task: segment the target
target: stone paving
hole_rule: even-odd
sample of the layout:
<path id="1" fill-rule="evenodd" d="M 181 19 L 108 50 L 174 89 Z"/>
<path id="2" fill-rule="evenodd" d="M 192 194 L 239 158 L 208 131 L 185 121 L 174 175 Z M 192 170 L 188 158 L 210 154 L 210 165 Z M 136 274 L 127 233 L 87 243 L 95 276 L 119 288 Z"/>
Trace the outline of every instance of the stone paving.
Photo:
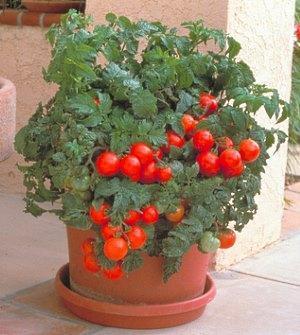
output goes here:
<path id="1" fill-rule="evenodd" d="M 257 255 L 250 257 L 222 272 L 213 273 L 218 289 L 217 297 L 208 307 L 201 318 L 189 324 L 168 329 L 136 331 L 102 327 L 80 320 L 63 307 L 55 293 L 53 285 L 53 278 L 58 268 L 67 261 L 67 250 L 64 226 L 50 215 L 37 219 L 21 212 L 23 208 L 22 196 L 0 194 L 0 226 L 1 230 L 0 261 L 0 335 L 102 335 L 151 335 L 236 335 L 300 335 L 300 182 L 288 187 L 286 191 L 287 207 L 284 214 L 282 236 L 281 240 L 265 249 Z"/>

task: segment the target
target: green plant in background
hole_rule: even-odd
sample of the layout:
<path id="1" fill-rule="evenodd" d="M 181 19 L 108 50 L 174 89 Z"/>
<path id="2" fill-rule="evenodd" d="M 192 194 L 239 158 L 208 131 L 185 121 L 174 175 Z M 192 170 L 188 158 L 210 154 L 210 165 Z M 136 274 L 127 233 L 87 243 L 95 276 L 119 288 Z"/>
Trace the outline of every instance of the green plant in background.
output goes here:
<path id="1" fill-rule="evenodd" d="M 297 0 L 296 3 L 295 19 L 296 25 L 296 39 L 294 49 L 293 58 L 292 75 L 292 79 L 291 104 L 291 112 L 289 126 L 289 139 L 290 143 L 295 144 L 300 144 L 300 0 Z"/>
<path id="2" fill-rule="evenodd" d="M 142 253 L 164 257 L 164 281 L 179 269 L 183 255 L 196 243 L 202 252 L 214 252 L 220 246 L 226 248 L 234 244 L 235 234 L 227 226 L 234 222 L 234 230 L 241 231 L 258 210 L 254 198 L 261 190 L 261 177 L 269 157 L 268 150 L 276 143 L 275 151 L 287 139 L 286 134 L 276 128 L 266 129 L 255 122 L 255 113 L 265 113 L 280 122 L 285 120 L 289 113 L 289 107 L 279 96 L 277 91 L 256 83 L 249 66 L 236 58 L 240 50 L 239 43 L 219 30 L 206 28 L 201 20 L 182 24 L 188 35 L 178 35 L 176 29 L 169 29 L 159 22 L 153 23 L 145 21 L 132 22 L 124 16 L 106 15 L 107 24 L 90 29 L 90 19 L 72 11 L 61 19 L 61 26 L 52 27 L 47 35 L 52 47 L 52 60 L 44 75 L 45 81 L 57 84 L 59 88 L 54 97 L 45 105 L 40 104 L 26 126 L 16 135 L 15 147 L 28 164 L 19 168 L 24 174 L 24 184 L 26 188 L 26 211 L 37 217 L 47 211 L 55 214 L 68 225 L 83 230 L 93 229 L 98 234 L 96 239 L 86 241 L 83 245 L 86 269 L 95 272 L 102 270 L 111 280 L 142 266 Z M 219 52 L 201 53 L 201 46 L 211 40 L 215 42 Z M 48 201 L 59 204 L 59 208 L 49 210 L 39 205 Z M 98 54 L 102 57 L 101 65 L 97 65 Z"/>
<path id="3" fill-rule="evenodd" d="M 3 9 L 6 8 L 11 8 L 15 9 L 21 7 L 21 0 L 2 0 L 2 4 L 0 1 L 0 7 L 1 5 Z"/>

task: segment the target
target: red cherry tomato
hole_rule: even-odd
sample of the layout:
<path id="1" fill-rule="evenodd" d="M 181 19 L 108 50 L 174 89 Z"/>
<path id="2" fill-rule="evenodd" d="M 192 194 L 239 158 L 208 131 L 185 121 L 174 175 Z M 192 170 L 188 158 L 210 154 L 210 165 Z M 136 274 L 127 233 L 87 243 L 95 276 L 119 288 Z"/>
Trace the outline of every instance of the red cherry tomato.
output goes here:
<path id="1" fill-rule="evenodd" d="M 116 266 L 110 269 L 103 269 L 103 272 L 104 276 L 111 280 L 116 280 L 121 278 L 124 274 L 124 273 L 120 265 L 117 264 Z"/>
<path id="2" fill-rule="evenodd" d="M 298 41 L 300 41 L 300 24 L 296 24 L 295 29 L 295 34 L 297 38 Z"/>
<path id="3" fill-rule="evenodd" d="M 157 222 L 159 218 L 159 214 L 157 209 L 156 207 L 152 205 L 147 205 L 149 206 L 144 207 L 142 211 L 142 220 L 147 224 L 153 224 Z"/>
<path id="4" fill-rule="evenodd" d="M 206 130 L 200 130 L 196 132 L 193 137 L 193 142 L 195 149 L 199 150 L 197 151 L 205 152 L 210 151 L 214 145 L 214 139 L 210 131 Z"/>
<path id="5" fill-rule="evenodd" d="M 145 244 L 147 239 L 147 236 L 144 230 L 138 226 L 135 226 L 131 227 L 130 231 L 125 234 L 127 235 L 129 242 L 130 248 L 134 250 L 142 248 Z"/>
<path id="6" fill-rule="evenodd" d="M 241 155 L 242 159 L 245 163 L 249 163 L 253 162 L 259 157 L 260 153 L 260 148 L 258 144 L 254 140 L 250 139 L 245 139 L 241 141 L 239 147 L 239 151 Z"/>
<path id="7" fill-rule="evenodd" d="M 197 124 L 197 122 L 194 118 L 194 117 L 188 114 L 184 114 L 181 119 L 181 123 L 185 133 L 187 133 L 192 132 L 195 128 Z"/>
<path id="8" fill-rule="evenodd" d="M 235 243 L 236 239 L 236 235 L 234 231 L 231 229 L 227 228 L 219 232 L 218 237 L 218 238 L 220 241 L 220 248 L 222 249 L 226 249 L 232 247 Z"/>
<path id="9" fill-rule="evenodd" d="M 151 162 L 151 163 L 143 167 L 142 168 L 141 176 L 140 180 L 142 183 L 149 184 L 156 182 L 157 167 L 156 166 L 154 162 Z"/>
<path id="10" fill-rule="evenodd" d="M 210 177 L 215 176 L 219 173 L 220 169 L 219 157 L 213 153 L 211 152 L 203 152 L 205 153 L 201 153 L 197 156 L 196 160 L 199 166 L 200 172 L 203 176 L 205 176 Z"/>
<path id="11" fill-rule="evenodd" d="M 93 254 L 94 252 L 94 248 L 93 243 L 94 245 L 95 239 L 93 238 L 89 238 L 87 239 L 83 242 L 81 246 L 81 251 L 82 249 L 83 254 L 87 255 L 88 254 Z"/>
<path id="12" fill-rule="evenodd" d="M 100 154 L 97 158 L 95 163 L 97 172 L 101 175 L 106 177 L 115 175 L 119 172 L 120 166 L 120 162 L 118 157 L 115 153 L 107 151 Z"/>
<path id="13" fill-rule="evenodd" d="M 222 172 L 224 176 L 228 178 L 238 176 L 242 174 L 244 170 L 244 165 L 240 154 L 237 150 L 233 149 L 227 149 L 223 151 L 219 157 L 219 161 L 221 169 Z"/>
<path id="14" fill-rule="evenodd" d="M 169 153 L 170 149 L 170 146 L 174 146 L 180 148 L 181 148 L 184 146 L 185 142 L 185 140 L 179 135 L 175 132 L 173 131 L 169 131 L 166 133 L 168 145 L 163 147 L 163 152 L 168 153 Z"/>
<path id="15" fill-rule="evenodd" d="M 157 177 L 158 181 L 162 183 L 167 182 L 172 179 L 173 175 L 172 170 L 170 167 L 159 167 L 157 170 Z"/>
<path id="16" fill-rule="evenodd" d="M 219 138 L 217 142 L 218 144 L 218 153 L 220 154 L 226 149 L 233 148 L 234 146 L 234 144 L 232 140 L 228 137 L 221 137 L 223 138 Z"/>
<path id="17" fill-rule="evenodd" d="M 124 220 L 124 222 L 129 225 L 134 225 L 138 223 L 141 219 L 141 213 L 135 210 L 129 210 L 127 217 Z"/>
<path id="18" fill-rule="evenodd" d="M 135 143 L 131 146 L 131 150 L 130 153 L 135 156 L 139 159 L 141 164 L 143 165 L 147 165 L 154 161 L 154 155 L 153 151 L 149 146 L 142 142 L 137 142 L 139 143 Z"/>
<path id="19" fill-rule="evenodd" d="M 116 226 L 106 225 L 102 227 L 101 234 L 104 240 L 108 240 L 109 238 L 116 237 L 117 234 L 122 231 L 122 228 L 120 226 Z"/>
<path id="20" fill-rule="evenodd" d="M 108 217 L 107 212 L 111 207 L 108 203 L 104 203 L 97 209 L 92 206 L 91 206 L 89 211 L 89 215 L 91 219 L 94 223 L 95 224 L 99 225 L 103 225 L 108 224 L 111 220 L 109 216 Z"/>
<path id="21" fill-rule="evenodd" d="M 118 261 L 122 259 L 127 255 L 128 251 L 128 246 L 126 241 L 122 238 L 113 237 L 105 241 L 103 251 L 105 256 L 109 259 L 114 261 Z"/>
<path id="22" fill-rule="evenodd" d="M 141 164 L 139 160 L 136 156 L 129 154 L 128 154 L 121 159 L 121 164 L 120 162 L 121 168 L 121 172 L 126 176 L 133 181 L 137 181 L 140 179 L 141 175 L 141 171 L 142 169 Z"/>
<path id="23" fill-rule="evenodd" d="M 215 112 L 218 108 L 218 103 L 215 96 L 211 95 L 207 93 L 201 93 L 199 97 L 199 106 L 203 109 L 205 110 L 205 115 L 207 116 Z"/>
<path id="24" fill-rule="evenodd" d="M 154 153 L 154 156 L 156 160 L 161 160 L 163 157 L 163 152 L 162 148 L 158 148 Z"/>
<path id="25" fill-rule="evenodd" d="M 98 97 L 94 97 L 94 99 L 93 99 L 96 106 L 99 106 L 101 103 L 100 99 Z"/>
<path id="26" fill-rule="evenodd" d="M 87 270 L 94 273 L 98 272 L 102 269 L 101 268 L 98 263 L 96 256 L 93 254 L 86 254 L 84 258 L 84 266 L 86 269 Z"/>

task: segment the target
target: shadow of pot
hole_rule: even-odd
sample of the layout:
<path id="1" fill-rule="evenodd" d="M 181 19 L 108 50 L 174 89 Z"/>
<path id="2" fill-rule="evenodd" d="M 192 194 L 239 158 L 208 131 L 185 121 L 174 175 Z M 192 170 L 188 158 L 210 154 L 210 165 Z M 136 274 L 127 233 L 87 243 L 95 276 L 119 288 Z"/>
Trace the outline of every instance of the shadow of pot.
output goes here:
<path id="1" fill-rule="evenodd" d="M 212 279 L 207 273 L 211 255 L 198 252 L 197 246 L 192 246 L 183 259 L 183 263 L 180 271 L 172 276 L 166 284 L 162 279 L 162 265 L 163 259 L 159 257 L 151 257 L 144 254 L 144 266 L 115 281 L 108 280 L 100 274 L 94 274 L 86 271 L 83 266 L 83 259 L 80 246 L 85 239 L 94 236 L 94 231 L 82 231 L 67 227 L 70 263 L 61 268 L 56 277 L 56 289 L 64 304 L 75 314 L 84 319 L 101 325 L 125 328 L 144 329 L 171 327 L 189 322 L 199 317 L 203 312 L 207 304 L 215 297 L 216 291 L 215 285 Z"/>
<path id="2" fill-rule="evenodd" d="M 13 145 L 15 133 L 16 123 L 16 90 L 14 84 L 10 81 L 4 78 L 0 78 L 0 162 L 6 159 L 13 153 Z"/>

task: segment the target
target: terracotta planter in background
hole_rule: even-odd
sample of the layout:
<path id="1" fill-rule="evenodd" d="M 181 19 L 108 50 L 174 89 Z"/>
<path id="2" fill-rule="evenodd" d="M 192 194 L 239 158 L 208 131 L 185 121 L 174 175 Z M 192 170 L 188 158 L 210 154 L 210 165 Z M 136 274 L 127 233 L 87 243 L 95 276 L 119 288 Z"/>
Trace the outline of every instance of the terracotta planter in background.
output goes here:
<path id="1" fill-rule="evenodd" d="M 22 0 L 22 5 L 27 9 L 32 12 L 47 13 L 66 13 L 71 9 L 75 9 L 79 11 L 83 12 L 85 7 L 85 1 L 83 0 L 74 1 L 70 0 Z"/>
<path id="2" fill-rule="evenodd" d="M 126 277 L 112 282 L 100 274 L 96 275 L 86 271 L 83 266 L 83 257 L 81 253 L 81 244 L 86 238 L 95 236 L 93 231 L 82 231 L 67 227 L 69 248 L 69 268 L 65 267 L 60 270 L 56 279 L 56 286 L 58 293 L 68 308 L 80 317 L 93 322 L 108 326 L 113 326 L 125 328 L 160 328 L 174 326 L 194 320 L 201 315 L 207 303 L 214 298 L 216 291 L 213 281 L 207 274 L 208 267 L 210 260 L 210 254 L 201 254 L 194 245 L 184 257 L 183 263 L 180 271 L 171 277 L 167 283 L 162 282 L 162 258 L 144 255 L 144 266 L 131 273 Z"/>
<path id="3" fill-rule="evenodd" d="M 16 90 L 14 84 L 10 81 L 6 79 L 0 77 L 0 162 L 6 159 L 13 153 L 13 145 L 15 133 L 16 103 Z"/>

